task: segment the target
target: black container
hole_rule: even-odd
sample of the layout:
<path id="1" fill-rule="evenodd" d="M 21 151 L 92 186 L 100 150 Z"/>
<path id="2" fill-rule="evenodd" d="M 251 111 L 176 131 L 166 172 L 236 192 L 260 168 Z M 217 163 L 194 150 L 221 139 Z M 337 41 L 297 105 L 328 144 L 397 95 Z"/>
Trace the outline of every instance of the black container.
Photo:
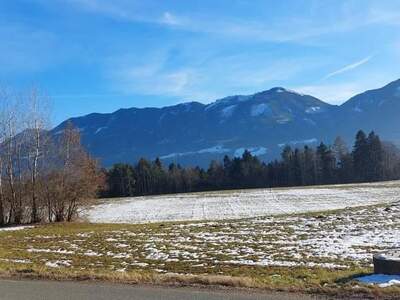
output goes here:
<path id="1" fill-rule="evenodd" d="M 393 251 L 382 253 L 376 254 L 373 256 L 374 272 L 376 274 L 396 275 L 400 275 L 400 250 L 395 250 L 397 251 Z"/>

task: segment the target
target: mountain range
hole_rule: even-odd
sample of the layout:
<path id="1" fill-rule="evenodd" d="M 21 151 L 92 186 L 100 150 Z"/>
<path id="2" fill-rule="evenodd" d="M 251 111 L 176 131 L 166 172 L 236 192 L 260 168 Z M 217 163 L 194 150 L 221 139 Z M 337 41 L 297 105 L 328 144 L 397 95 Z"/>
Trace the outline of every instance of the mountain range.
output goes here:
<path id="1" fill-rule="evenodd" d="M 364 92 L 353 97 L 340 106 L 328 104 L 317 98 L 280 87 L 274 88 L 251 95 L 239 95 L 226 97 L 209 104 L 204 104 L 197 102 L 189 102 L 161 108 L 136 108 L 120 109 L 112 113 L 93 113 L 85 116 L 69 119 L 51 130 L 52 135 L 58 135 L 70 120 L 80 130 L 83 143 L 91 154 L 99 159 L 105 168 L 117 162 L 135 163 L 141 156 L 151 159 L 158 157 L 166 163 L 174 162 L 186 165 L 207 165 L 211 159 L 220 159 L 225 155 L 240 156 L 246 148 L 266 162 L 278 156 L 285 144 L 295 147 L 302 147 L 307 144 L 313 146 L 322 141 L 329 143 L 339 134 L 346 141 L 351 142 L 357 130 L 362 129 L 366 131 L 374 130 L 384 139 L 400 145 L 400 79 L 381 88 Z"/>

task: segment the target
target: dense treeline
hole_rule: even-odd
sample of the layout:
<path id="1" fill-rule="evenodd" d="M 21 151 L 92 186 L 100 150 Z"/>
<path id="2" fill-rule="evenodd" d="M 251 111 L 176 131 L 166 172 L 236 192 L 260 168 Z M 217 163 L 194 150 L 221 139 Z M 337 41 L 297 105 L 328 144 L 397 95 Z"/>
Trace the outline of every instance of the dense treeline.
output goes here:
<path id="1" fill-rule="evenodd" d="M 115 197 L 214 190 L 243 188 L 276 187 L 327 184 L 380 181 L 400 178 L 400 152 L 394 145 L 387 143 L 382 143 L 378 135 L 372 132 L 367 136 L 363 131 L 358 131 L 352 151 L 348 149 L 344 141 L 339 136 L 331 146 L 322 143 L 315 148 L 305 146 L 301 149 L 293 149 L 289 146 L 284 147 L 280 160 L 276 160 L 266 164 L 248 151 L 244 152 L 242 156 L 232 158 L 225 156 L 222 162 L 212 161 L 207 170 L 199 167 L 185 167 L 172 163 L 166 169 L 158 158 L 152 162 L 141 158 L 135 166 L 127 164 L 116 164 L 106 172 L 107 188 L 104 192 L 104 196 Z"/>
<path id="2" fill-rule="evenodd" d="M 76 215 L 79 207 L 88 199 L 95 197 L 100 187 L 103 183 L 103 175 L 97 165 L 96 161 L 89 156 L 81 145 L 79 131 L 70 124 L 55 137 L 49 136 L 47 129 L 47 111 L 44 106 L 44 97 L 34 90 L 27 94 L 16 94 L 1 90 L 0 95 L 0 226 L 26 223 L 71 221 Z"/>

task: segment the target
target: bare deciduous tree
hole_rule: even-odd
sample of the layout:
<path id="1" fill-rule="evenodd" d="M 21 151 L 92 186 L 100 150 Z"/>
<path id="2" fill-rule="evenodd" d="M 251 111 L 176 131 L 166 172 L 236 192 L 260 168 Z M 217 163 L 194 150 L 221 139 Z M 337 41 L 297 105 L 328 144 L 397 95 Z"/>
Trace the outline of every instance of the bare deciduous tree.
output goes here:
<path id="1" fill-rule="evenodd" d="M 45 198 L 48 200 L 50 209 L 48 214 L 51 221 L 71 221 L 76 215 L 78 208 L 85 203 L 85 201 L 96 196 L 97 191 L 104 181 L 103 175 L 99 170 L 97 162 L 89 156 L 82 146 L 80 140 L 80 135 L 78 130 L 74 128 L 72 124 L 68 123 L 64 131 L 62 136 L 55 145 L 55 153 L 53 162 L 54 166 L 48 176 L 46 194 Z"/>
<path id="2" fill-rule="evenodd" d="M 44 221 L 71 221 L 76 215 L 79 208 L 86 200 L 95 196 L 99 186 L 103 180 L 96 161 L 92 159 L 81 145 L 79 131 L 70 124 L 66 126 L 61 135 L 50 136 L 48 132 L 49 104 L 48 98 L 41 94 L 36 89 L 32 89 L 29 93 L 21 94 L 12 93 L 7 90 L 0 90 L 0 225 L 15 224 Z"/>

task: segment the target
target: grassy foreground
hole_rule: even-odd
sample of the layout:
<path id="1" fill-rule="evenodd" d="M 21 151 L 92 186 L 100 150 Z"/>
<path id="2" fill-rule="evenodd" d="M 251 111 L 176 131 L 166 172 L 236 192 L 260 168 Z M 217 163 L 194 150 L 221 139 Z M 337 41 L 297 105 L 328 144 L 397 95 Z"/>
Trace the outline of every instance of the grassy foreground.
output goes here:
<path id="1" fill-rule="evenodd" d="M 112 282 L 181 285 L 212 285 L 310 293 L 319 293 L 337 295 L 359 295 L 363 298 L 380 295 L 389 298 L 396 298 L 400 292 L 400 287 L 379 288 L 358 283 L 353 278 L 371 272 L 370 253 L 379 248 L 370 244 L 348 245 L 345 252 L 353 255 L 354 259 L 350 259 L 344 255 L 335 254 L 346 239 L 347 229 L 352 222 L 358 225 L 349 229 L 356 236 L 364 236 L 375 228 L 392 230 L 398 226 L 397 210 L 380 206 L 338 211 L 328 213 L 258 218 L 245 220 L 210 222 L 185 222 L 132 225 L 126 224 L 100 224 L 78 223 L 44 225 L 18 231 L 0 231 L 0 276 L 9 277 L 41 278 L 63 280 L 103 280 Z"/>

